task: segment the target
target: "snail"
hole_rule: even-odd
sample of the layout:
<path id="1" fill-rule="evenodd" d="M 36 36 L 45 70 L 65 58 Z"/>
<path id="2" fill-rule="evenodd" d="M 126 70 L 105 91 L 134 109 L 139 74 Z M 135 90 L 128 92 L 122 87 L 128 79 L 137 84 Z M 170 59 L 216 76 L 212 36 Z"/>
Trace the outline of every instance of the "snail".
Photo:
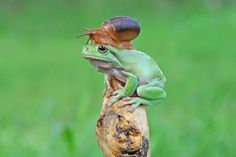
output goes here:
<path id="1" fill-rule="evenodd" d="M 90 36 L 88 40 L 92 40 L 96 43 L 103 45 L 110 45 L 116 48 L 121 49 L 134 49 L 131 43 L 132 39 L 133 40 L 139 35 L 140 31 L 140 26 L 138 22 L 134 19 L 130 17 L 126 16 L 121 16 L 117 17 L 114 17 L 103 22 L 101 26 L 97 29 L 92 29 L 84 28 L 87 32 L 76 37 L 78 38 L 86 35 Z"/>

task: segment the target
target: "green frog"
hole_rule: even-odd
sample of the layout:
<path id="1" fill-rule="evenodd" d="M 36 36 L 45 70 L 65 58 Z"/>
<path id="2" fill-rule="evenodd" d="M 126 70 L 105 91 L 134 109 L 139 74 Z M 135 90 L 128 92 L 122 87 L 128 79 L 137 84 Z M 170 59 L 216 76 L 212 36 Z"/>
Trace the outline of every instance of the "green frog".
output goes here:
<path id="1" fill-rule="evenodd" d="M 119 88 L 110 95 L 112 95 L 111 99 L 107 105 L 111 107 L 114 103 L 119 107 L 123 107 L 130 104 L 129 110 L 131 113 L 141 105 L 145 105 L 150 106 L 158 104 L 162 102 L 167 96 L 164 90 L 164 86 L 166 79 L 159 67 L 152 57 L 142 52 L 135 49 L 118 49 L 109 45 L 102 45 L 98 44 L 91 40 L 89 40 L 86 46 L 83 47 L 82 52 L 83 57 L 89 61 L 98 71 L 105 74 L 105 80 L 108 80 L 110 76 L 112 76 L 124 83 L 124 87 Z M 125 100 L 121 103 L 116 103 L 120 99 Z M 137 96 L 133 97 L 135 92 Z"/>

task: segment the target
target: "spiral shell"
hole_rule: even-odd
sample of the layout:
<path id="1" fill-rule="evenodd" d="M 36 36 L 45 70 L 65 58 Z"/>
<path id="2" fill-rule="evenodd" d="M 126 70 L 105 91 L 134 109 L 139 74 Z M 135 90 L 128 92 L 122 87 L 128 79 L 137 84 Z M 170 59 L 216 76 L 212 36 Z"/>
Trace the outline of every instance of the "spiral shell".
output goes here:
<path id="1" fill-rule="evenodd" d="M 124 16 L 120 16 L 122 17 L 115 17 L 105 21 L 102 25 L 107 32 L 114 37 L 117 41 L 121 42 L 125 41 L 124 42 L 130 41 L 134 39 L 139 35 L 140 31 L 140 26 L 136 20 L 130 17 Z"/>

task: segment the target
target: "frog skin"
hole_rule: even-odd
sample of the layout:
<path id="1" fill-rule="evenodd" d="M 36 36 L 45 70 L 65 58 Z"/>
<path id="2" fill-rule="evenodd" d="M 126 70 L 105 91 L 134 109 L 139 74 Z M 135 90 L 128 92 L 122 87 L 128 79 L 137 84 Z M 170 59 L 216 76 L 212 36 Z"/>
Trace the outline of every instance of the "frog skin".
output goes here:
<path id="1" fill-rule="evenodd" d="M 128 111 L 132 112 L 141 105 L 145 105 L 149 106 L 161 103 L 166 97 L 166 94 L 164 90 L 164 84 L 166 81 L 165 77 L 155 61 L 147 54 L 137 50 L 117 49 L 109 45 L 101 45 L 97 44 L 90 40 L 87 45 L 83 47 L 82 52 L 82 56 L 86 59 L 99 71 L 105 74 L 105 79 L 108 83 L 109 75 L 114 77 L 125 84 L 123 87 L 113 92 L 111 101 L 109 101 L 108 106 L 112 105 L 120 99 L 125 100 L 121 103 L 117 104 L 118 107 L 122 107 L 127 105 L 131 105 Z M 136 92 L 137 97 L 130 97 Z"/>

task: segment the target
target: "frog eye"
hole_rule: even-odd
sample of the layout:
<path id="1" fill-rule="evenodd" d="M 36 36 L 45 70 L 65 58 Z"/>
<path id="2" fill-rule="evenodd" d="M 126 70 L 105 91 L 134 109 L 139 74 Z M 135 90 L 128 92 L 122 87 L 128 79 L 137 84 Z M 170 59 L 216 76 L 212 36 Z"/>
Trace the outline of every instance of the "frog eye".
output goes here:
<path id="1" fill-rule="evenodd" d="M 98 48 L 98 50 L 99 52 L 104 54 L 105 53 L 108 51 L 108 48 L 105 46 L 100 45 Z"/>

